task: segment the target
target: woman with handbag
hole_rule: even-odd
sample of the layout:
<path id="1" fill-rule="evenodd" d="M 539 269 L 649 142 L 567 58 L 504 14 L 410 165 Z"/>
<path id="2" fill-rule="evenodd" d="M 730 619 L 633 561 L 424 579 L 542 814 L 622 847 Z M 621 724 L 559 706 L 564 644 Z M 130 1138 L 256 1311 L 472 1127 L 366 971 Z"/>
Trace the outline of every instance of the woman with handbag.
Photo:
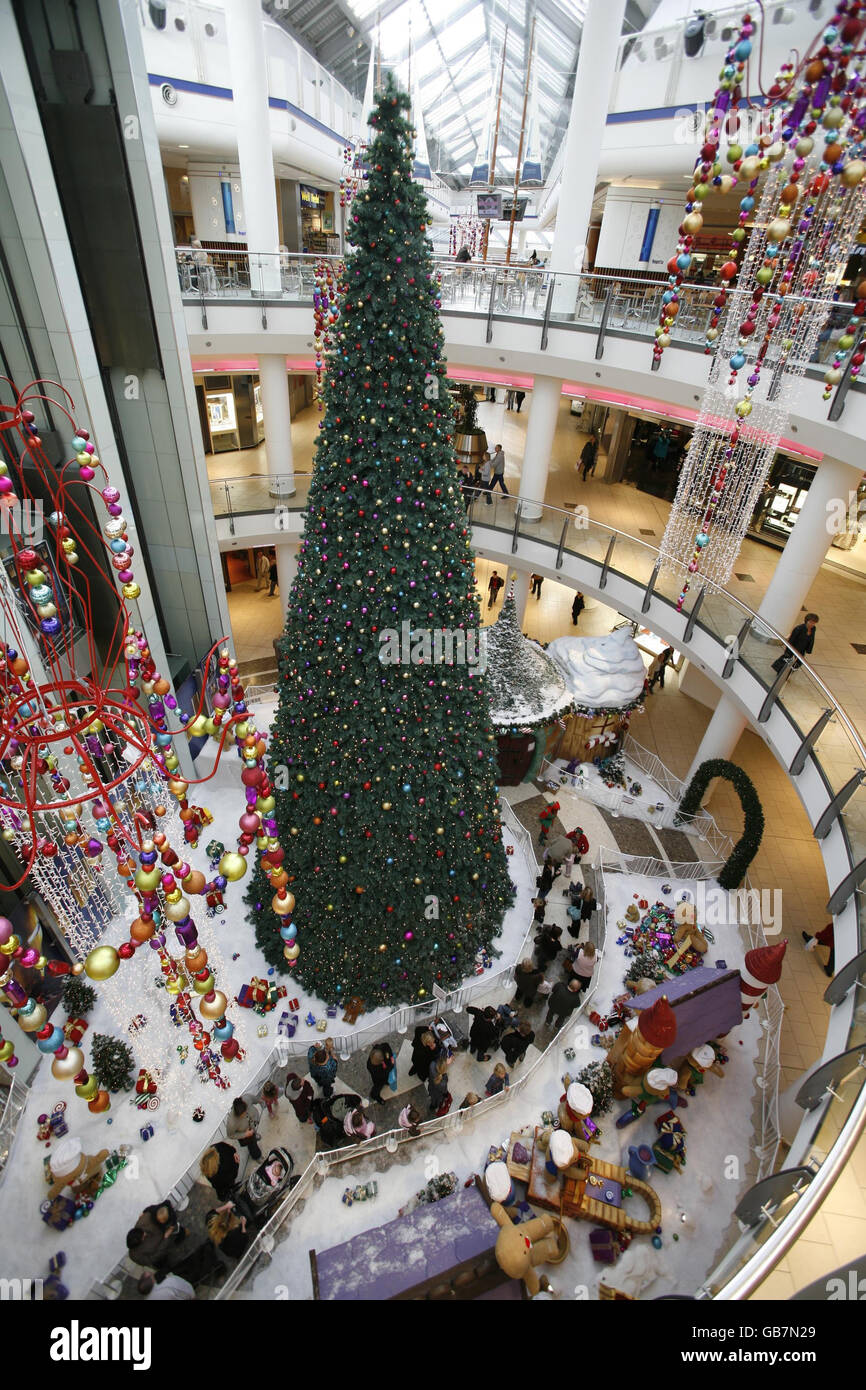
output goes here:
<path id="1" fill-rule="evenodd" d="M 387 1084 L 391 1085 L 391 1077 L 393 1072 L 393 1082 L 392 1089 L 396 1090 L 396 1060 L 392 1050 L 387 1042 L 382 1041 L 374 1044 L 367 1059 L 366 1066 L 371 1078 L 372 1086 L 370 1099 L 377 1103 L 385 1103 L 381 1093 L 383 1087 Z"/>
<path id="2" fill-rule="evenodd" d="M 446 1114 L 451 1105 L 451 1098 L 448 1087 L 448 1061 L 444 1058 L 440 1058 L 431 1069 L 428 1080 L 428 1093 L 430 1102 L 431 1114 L 437 1116 Z"/>

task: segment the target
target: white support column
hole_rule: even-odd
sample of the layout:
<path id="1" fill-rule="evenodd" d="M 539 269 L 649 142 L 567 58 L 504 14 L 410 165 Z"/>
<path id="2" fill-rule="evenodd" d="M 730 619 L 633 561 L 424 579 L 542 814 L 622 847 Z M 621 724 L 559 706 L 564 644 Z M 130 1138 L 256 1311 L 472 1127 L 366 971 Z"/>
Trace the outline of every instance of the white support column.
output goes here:
<path id="1" fill-rule="evenodd" d="M 565 275 L 582 271 L 591 210 L 596 188 L 598 164 L 616 71 L 617 58 L 627 0 L 596 0 L 588 5 L 582 31 L 577 69 L 564 153 L 554 235 L 549 264 L 551 271 Z M 563 281 L 554 293 L 553 310 L 562 313 L 572 310 L 577 298 L 576 282 Z"/>
<path id="2" fill-rule="evenodd" d="M 513 572 L 513 587 L 516 612 L 518 621 L 522 629 L 529 593 L 530 585 L 529 570 L 518 570 Z"/>
<path id="3" fill-rule="evenodd" d="M 268 100 L 268 78 L 260 0 L 234 0 L 225 9 L 233 104 L 232 115 L 236 131 L 252 288 L 265 293 L 279 293 L 281 289 L 279 258 L 279 238 L 274 166 Z"/>
<path id="4" fill-rule="evenodd" d="M 275 498 L 291 497 L 295 491 L 291 434 L 290 402 L 286 358 L 280 354 L 259 354 L 259 366 L 266 454 L 271 482 L 269 488 L 270 495 Z"/>
<path id="5" fill-rule="evenodd" d="M 561 396 L 562 382 L 556 378 L 535 376 L 525 441 L 523 464 L 519 487 L 521 503 L 521 520 L 540 520 L 548 475 L 550 458 L 556 427 Z"/>
<path id="6" fill-rule="evenodd" d="M 295 540 L 282 540 L 278 537 L 275 545 L 277 566 L 279 599 L 284 616 L 285 615 L 292 583 L 297 573 L 298 567 L 299 543 Z"/>
<path id="7" fill-rule="evenodd" d="M 833 539 L 833 521 L 838 524 L 852 506 L 856 512 L 858 483 L 862 477 L 862 470 L 825 456 L 819 466 L 759 608 L 759 615 L 786 637 L 799 618 L 799 614 Z M 820 642 L 820 625 L 816 637 Z"/>
<path id="8" fill-rule="evenodd" d="M 701 763 L 711 759 L 730 759 L 747 724 L 747 720 L 727 696 L 721 695 L 716 709 L 708 725 L 685 779 L 687 787 Z"/>

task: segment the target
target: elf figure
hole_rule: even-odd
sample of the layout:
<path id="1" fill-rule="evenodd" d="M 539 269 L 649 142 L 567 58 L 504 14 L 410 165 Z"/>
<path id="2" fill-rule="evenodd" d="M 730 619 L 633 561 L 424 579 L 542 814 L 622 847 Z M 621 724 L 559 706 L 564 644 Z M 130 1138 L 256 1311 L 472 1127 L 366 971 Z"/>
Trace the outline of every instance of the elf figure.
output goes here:
<path id="1" fill-rule="evenodd" d="M 651 1068 L 647 1073 L 622 1086 L 622 1096 L 631 1100 L 633 1112 L 641 1113 L 647 1105 L 668 1100 L 672 1087 L 676 1087 L 678 1079 L 677 1072 L 671 1068 Z"/>
<path id="2" fill-rule="evenodd" d="M 703 1044 L 692 1049 L 680 1068 L 677 1081 L 677 1089 L 686 1091 L 694 1096 L 696 1087 L 703 1084 L 705 1073 L 709 1071 L 719 1076 L 724 1076 L 724 1071 L 716 1055 L 714 1048 L 709 1044 Z"/>
<path id="3" fill-rule="evenodd" d="M 560 1129 L 575 1138 L 579 1147 L 585 1151 L 590 1141 L 590 1135 L 584 1123 L 592 1113 L 593 1105 L 592 1095 L 587 1087 L 577 1082 L 571 1082 L 566 1092 L 560 1099 L 558 1114 Z"/>

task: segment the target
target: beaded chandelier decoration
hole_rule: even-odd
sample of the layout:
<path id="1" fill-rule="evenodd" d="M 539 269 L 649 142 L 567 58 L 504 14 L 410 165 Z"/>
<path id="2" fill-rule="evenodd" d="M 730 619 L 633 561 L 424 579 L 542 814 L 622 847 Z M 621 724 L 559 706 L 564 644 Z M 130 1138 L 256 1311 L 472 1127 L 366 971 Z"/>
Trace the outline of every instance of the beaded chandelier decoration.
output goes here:
<path id="1" fill-rule="evenodd" d="M 843 1 L 823 35 L 818 54 L 805 65 L 799 89 L 781 116 L 776 140 L 768 135 L 742 153 L 748 177 L 766 170 L 766 181 L 735 290 L 720 329 L 709 379 L 661 547 L 663 562 L 682 582 L 677 606 L 681 607 L 695 575 L 714 587 L 726 584 L 788 420 L 800 379 L 817 346 L 818 336 L 833 306 L 828 294 L 843 271 L 866 210 L 866 164 L 862 156 L 866 89 L 856 45 L 866 24 L 858 16 L 863 6 Z M 830 391 L 841 376 L 844 357 L 856 347 L 855 328 L 866 307 L 858 288 L 847 332 L 840 339 L 836 360 L 825 381 Z M 750 215 L 753 203 L 751 190 L 744 198 Z"/>

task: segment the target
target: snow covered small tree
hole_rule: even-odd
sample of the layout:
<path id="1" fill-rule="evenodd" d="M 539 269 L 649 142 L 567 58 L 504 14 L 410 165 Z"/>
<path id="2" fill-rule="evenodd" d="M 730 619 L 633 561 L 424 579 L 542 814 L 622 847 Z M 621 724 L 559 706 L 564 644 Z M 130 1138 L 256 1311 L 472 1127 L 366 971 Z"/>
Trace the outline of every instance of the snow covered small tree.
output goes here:
<path id="1" fill-rule="evenodd" d="M 652 979 L 655 983 L 660 983 L 668 977 L 660 951 L 650 949 L 639 953 L 632 958 L 625 976 L 625 980 L 635 982 L 644 978 Z"/>
<path id="2" fill-rule="evenodd" d="M 553 662 L 540 647 L 522 635 L 513 593 L 508 593 L 496 623 L 485 629 L 486 649 L 486 683 L 494 724 L 499 727 L 534 725 L 547 722 L 572 703 L 565 683 Z"/>

